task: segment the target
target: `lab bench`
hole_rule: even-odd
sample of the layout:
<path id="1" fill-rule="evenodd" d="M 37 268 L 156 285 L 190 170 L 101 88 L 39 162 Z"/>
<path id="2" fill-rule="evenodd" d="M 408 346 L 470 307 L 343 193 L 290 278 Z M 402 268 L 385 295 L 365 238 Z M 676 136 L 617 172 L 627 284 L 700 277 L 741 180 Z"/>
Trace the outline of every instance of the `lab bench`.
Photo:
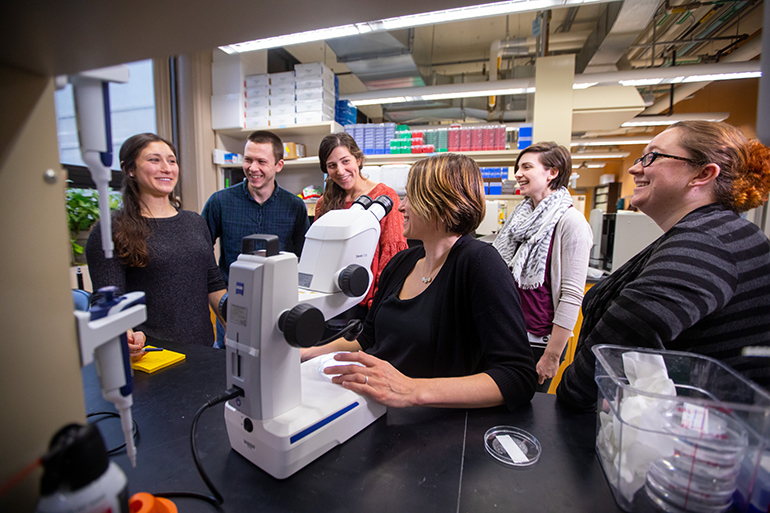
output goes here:
<path id="1" fill-rule="evenodd" d="M 385 415 L 340 446 L 335 447 L 287 479 L 277 480 L 258 468 L 230 448 L 221 404 L 204 411 L 198 424 L 196 440 L 203 467 L 224 498 L 224 511 L 299 512 L 410 512 L 485 512 L 489 511 L 564 512 L 619 512 L 594 452 L 596 414 L 576 413 L 557 403 L 554 395 L 538 393 L 530 404 L 510 413 L 505 407 L 477 409 L 390 408 Z M 199 407 L 226 389 L 225 362 L 226 351 L 196 345 L 156 344 L 186 354 L 186 360 L 153 374 L 135 373 L 133 416 L 139 427 L 137 466 L 132 468 L 124 452 L 112 457 L 127 475 L 130 495 L 140 491 L 155 494 L 184 491 L 210 494 L 194 467 L 189 438 L 192 420 Z M 486 430 L 499 425 L 514 426 L 527 431 L 539 440 L 543 449 L 539 460 L 529 467 L 513 468 L 496 461 L 486 452 L 483 440 Z M 111 404 L 102 400 L 93 364 L 83 369 L 87 412 L 112 410 Z M 123 438 L 118 423 L 105 420 L 99 423 L 108 448 L 121 444 Z M 182 512 L 214 511 L 209 504 L 189 499 L 173 499 Z"/>

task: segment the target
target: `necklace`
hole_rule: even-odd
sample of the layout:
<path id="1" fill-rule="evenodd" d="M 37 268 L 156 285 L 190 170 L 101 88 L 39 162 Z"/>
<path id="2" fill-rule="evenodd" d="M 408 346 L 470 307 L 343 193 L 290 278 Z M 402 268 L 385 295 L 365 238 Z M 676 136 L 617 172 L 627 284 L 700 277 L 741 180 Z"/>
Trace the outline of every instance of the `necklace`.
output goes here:
<path id="1" fill-rule="evenodd" d="M 423 276 L 421 277 L 421 281 L 425 284 L 430 284 L 434 279 L 433 274 L 438 272 L 439 269 L 440 271 L 441 265 L 436 269 L 431 270 L 428 274 L 428 276 Z M 424 273 L 425 266 L 424 261 L 423 264 L 423 271 Z"/>

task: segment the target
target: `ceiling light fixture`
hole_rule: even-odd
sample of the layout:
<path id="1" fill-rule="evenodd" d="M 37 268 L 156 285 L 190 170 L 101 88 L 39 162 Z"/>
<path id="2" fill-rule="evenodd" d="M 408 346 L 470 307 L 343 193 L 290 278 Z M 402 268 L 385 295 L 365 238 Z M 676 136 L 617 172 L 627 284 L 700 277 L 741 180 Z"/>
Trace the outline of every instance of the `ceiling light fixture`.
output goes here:
<path id="1" fill-rule="evenodd" d="M 653 126 L 665 126 L 673 124 L 679 121 L 694 120 L 713 121 L 722 121 L 730 116 L 728 112 L 716 112 L 712 113 L 689 113 L 654 116 L 640 116 L 632 119 L 622 124 L 621 127 L 629 128 L 630 127 Z"/>
<path id="2" fill-rule="evenodd" d="M 604 159 L 621 158 L 625 158 L 629 156 L 631 152 L 580 152 L 578 153 L 572 153 L 571 156 L 573 161 L 580 161 L 592 159 Z"/>
<path id="3" fill-rule="evenodd" d="M 381 31 L 386 31 L 465 20 L 504 15 L 522 12 L 547 10 L 555 8 L 575 6 L 592 3 L 607 3 L 614 0 L 512 0 L 416 14 L 308 31 L 256 40 L 219 47 L 224 52 L 232 54 L 285 46 Z"/>
<path id="4" fill-rule="evenodd" d="M 479 82 L 418 87 L 386 89 L 345 95 L 341 95 L 339 99 L 347 99 L 355 106 L 400 103 L 422 101 L 432 101 L 446 99 L 521 94 L 534 93 L 533 78 L 515 79 L 488 82 Z"/>
<path id="5" fill-rule="evenodd" d="M 628 145 L 646 145 L 650 143 L 653 137 L 637 138 L 623 137 L 621 138 L 610 138 L 588 139 L 573 139 L 570 144 L 570 146 L 605 146 Z"/>
<path id="6" fill-rule="evenodd" d="M 573 84 L 573 90 L 580 90 L 585 89 L 598 85 L 598 82 L 588 82 L 584 83 L 577 83 Z"/>
<path id="7" fill-rule="evenodd" d="M 575 75 L 573 89 L 585 89 L 589 87 L 604 85 L 619 85 L 636 86 L 653 83 L 669 83 L 673 80 L 677 80 L 681 83 L 700 80 L 709 81 L 753 77 L 761 74 L 759 61 L 738 62 L 663 68 L 641 69 L 618 72 L 595 73 Z M 535 93 L 534 78 L 492 81 L 381 90 L 340 95 L 340 99 L 346 99 L 356 106 L 460 98 L 523 94 Z M 684 67 L 689 75 L 685 78 L 681 76 Z"/>
<path id="8" fill-rule="evenodd" d="M 572 168 L 574 169 L 597 168 L 604 168 L 606 165 L 606 163 L 602 162 L 591 163 L 585 162 L 578 164 L 573 161 Z"/>
<path id="9" fill-rule="evenodd" d="M 761 76 L 760 61 L 743 61 L 741 62 L 729 62 L 675 66 L 660 68 L 648 68 L 611 72 L 581 74 L 575 76 L 573 88 L 591 87 L 585 84 L 600 85 L 609 85 L 642 86 L 696 82 L 753 78 Z"/>

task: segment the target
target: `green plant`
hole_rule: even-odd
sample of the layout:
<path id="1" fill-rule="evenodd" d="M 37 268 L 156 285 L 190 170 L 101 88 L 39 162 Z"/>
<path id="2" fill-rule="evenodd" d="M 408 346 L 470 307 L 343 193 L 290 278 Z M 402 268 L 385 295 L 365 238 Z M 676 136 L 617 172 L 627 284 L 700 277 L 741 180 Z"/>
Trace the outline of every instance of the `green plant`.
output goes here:
<path id="1" fill-rule="evenodd" d="M 98 192 L 93 189 L 68 188 L 66 192 L 66 204 L 68 221 L 68 225 L 70 233 L 73 256 L 82 255 L 84 251 L 83 246 L 77 243 L 79 232 L 90 230 L 93 225 L 98 221 L 100 214 L 98 200 Z M 122 198 L 120 193 L 116 191 L 110 191 L 110 210 L 114 210 L 120 207 Z"/>

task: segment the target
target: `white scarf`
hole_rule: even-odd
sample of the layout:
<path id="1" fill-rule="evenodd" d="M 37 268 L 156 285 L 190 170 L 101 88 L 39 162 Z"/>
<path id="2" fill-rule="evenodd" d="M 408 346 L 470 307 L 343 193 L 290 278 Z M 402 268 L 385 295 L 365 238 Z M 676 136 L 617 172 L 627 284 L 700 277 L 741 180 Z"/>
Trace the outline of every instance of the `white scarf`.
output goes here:
<path id="1" fill-rule="evenodd" d="M 568 208 L 572 206 L 572 199 L 566 187 L 561 187 L 546 197 L 534 208 L 534 201 L 528 197 L 517 206 L 506 221 L 495 239 L 493 244 L 508 265 L 518 286 L 523 289 L 536 289 L 544 283 L 547 257 L 553 233 L 556 225 Z"/>

